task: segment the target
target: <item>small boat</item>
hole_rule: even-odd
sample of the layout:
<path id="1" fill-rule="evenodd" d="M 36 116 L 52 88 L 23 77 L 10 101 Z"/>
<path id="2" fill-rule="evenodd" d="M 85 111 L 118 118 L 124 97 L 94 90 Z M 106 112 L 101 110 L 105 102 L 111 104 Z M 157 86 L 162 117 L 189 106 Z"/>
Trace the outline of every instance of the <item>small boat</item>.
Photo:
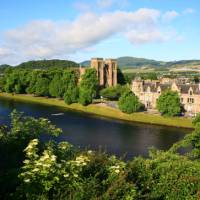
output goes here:
<path id="1" fill-rule="evenodd" d="M 57 116 L 64 115 L 64 113 L 57 113 L 53 114 L 50 115 L 54 116 Z"/>

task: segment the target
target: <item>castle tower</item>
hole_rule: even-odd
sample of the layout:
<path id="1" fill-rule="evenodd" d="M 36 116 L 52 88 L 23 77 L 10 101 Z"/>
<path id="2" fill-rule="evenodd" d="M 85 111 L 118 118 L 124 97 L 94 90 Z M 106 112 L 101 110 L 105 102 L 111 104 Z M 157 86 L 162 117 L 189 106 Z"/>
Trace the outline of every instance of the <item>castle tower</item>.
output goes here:
<path id="1" fill-rule="evenodd" d="M 106 83 L 109 87 L 112 86 L 116 86 L 117 84 L 117 60 L 115 59 L 106 59 L 105 62 L 105 71 L 106 79 Z"/>
<path id="2" fill-rule="evenodd" d="M 92 58 L 91 61 L 91 68 L 95 68 L 97 72 L 97 77 L 99 81 L 99 85 L 102 86 L 104 86 L 104 62 L 103 58 Z"/>

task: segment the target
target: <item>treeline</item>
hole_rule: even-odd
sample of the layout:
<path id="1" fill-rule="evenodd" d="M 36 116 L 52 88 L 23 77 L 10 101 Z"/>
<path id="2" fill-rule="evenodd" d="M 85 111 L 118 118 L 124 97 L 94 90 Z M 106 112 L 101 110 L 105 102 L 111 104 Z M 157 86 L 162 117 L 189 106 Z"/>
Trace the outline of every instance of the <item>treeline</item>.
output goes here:
<path id="1" fill-rule="evenodd" d="M 21 113 L 15 111 L 11 113 L 11 126 L 0 126 L 0 155 L 1 159 L 0 166 L 0 199 L 5 199 L 12 200 L 16 199 L 21 200 L 47 200 L 56 199 L 63 200 L 67 199 L 74 200 L 141 200 L 196 200 L 200 198 L 200 114 L 193 122 L 195 130 L 179 142 L 174 144 L 168 151 L 163 151 L 155 149 L 151 149 L 148 158 L 138 157 L 133 158 L 127 162 L 100 151 L 82 150 L 78 149 L 65 141 L 57 143 L 53 140 L 48 141 L 40 140 L 42 134 L 49 134 L 53 138 L 61 134 L 62 131 L 56 127 L 47 119 L 37 119 L 25 116 Z M 181 155 L 177 152 L 181 148 L 187 148 L 187 153 Z"/>
<path id="2" fill-rule="evenodd" d="M 92 100 L 96 95 L 98 88 L 98 82 L 96 77 L 96 73 L 95 69 L 87 69 L 85 74 L 81 78 L 81 82 L 78 84 L 80 76 L 79 71 L 75 69 L 67 70 L 62 70 L 59 68 L 55 69 L 43 70 L 30 70 L 24 69 L 10 68 L 4 71 L 4 76 L 0 78 L 0 82 L 1 90 L 8 93 L 25 94 L 32 94 L 36 96 L 56 97 L 59 98 L 64 99 L 67 104 L 75 103 L 79 101 L 81 104 L 86 105 L 92 102 Z"/>

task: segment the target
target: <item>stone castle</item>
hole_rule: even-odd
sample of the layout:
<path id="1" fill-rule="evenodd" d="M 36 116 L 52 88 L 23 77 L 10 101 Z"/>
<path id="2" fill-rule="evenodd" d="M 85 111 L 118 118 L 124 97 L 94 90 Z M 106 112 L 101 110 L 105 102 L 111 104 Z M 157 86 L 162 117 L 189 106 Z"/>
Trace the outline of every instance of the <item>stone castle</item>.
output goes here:
<path id="1" fill-rule="evenodd" d="M 195 114 L 200 112 L 200 84 L 188 83 L 184 83 L 186 82 L 170 79 L 162 79 L 158 81 L 144 81 L 140 79 L 136 79 L 132 81 L 132 90 L 139 99 L 144 105 L 146 109 L 156 109 L 156 102 L 161 93 L 167 90 L 170 90 L 178 92 L 180 99 L 181 103 L 188 114 Z"/>
<path id="2" fill-rule="evenodd" d="M 91 68 L 95 68 L 97 72 L 97 76 L 99 83 L 100 86 L 103 87 L 107 87 L 116 86 L 117 84 L 117 60 L 115 59 L 105 59 L 105 60 L 102 58 L 92 58 L 90 62 L 90 66 Z M 86 69 L 87 68 L 80 68 L 80 75 L 84 74 Z"/>

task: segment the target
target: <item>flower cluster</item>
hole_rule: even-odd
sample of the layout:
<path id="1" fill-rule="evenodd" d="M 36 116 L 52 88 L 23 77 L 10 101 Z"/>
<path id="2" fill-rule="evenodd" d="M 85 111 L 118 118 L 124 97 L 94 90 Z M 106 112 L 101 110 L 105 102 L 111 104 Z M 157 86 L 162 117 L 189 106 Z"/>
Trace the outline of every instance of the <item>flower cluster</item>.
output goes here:
<path id="1" fill-rule="evenodd" d="M 113 172 L 117 174 L 119 174 L 121 169 L 119 165 L 115 165 L 117 166 L 112 166 L 109 168 L 111 172 Z"/>
<path id="2" fill-rule="evenodd" d="M 124 170 L 125 164 L 124 162 L 117 159 L 116 156 L 111 156 L 110 159 L 113 164 L 111 164 L 113 165 L 109 167 L 109 171 L 113 174 L 114 172 L 114 174 L 118 174 Z"/>
<path id="3" fill-rule="evenodd" d="M 91 160 L 87 157 L 89 156 L 79 155 L 81 156 L 76 157 L 76 159 L 72 161 L 70 161 L 70 163 L 76 166 L 81 167 L 87 165 L 87 163 Z"/>

